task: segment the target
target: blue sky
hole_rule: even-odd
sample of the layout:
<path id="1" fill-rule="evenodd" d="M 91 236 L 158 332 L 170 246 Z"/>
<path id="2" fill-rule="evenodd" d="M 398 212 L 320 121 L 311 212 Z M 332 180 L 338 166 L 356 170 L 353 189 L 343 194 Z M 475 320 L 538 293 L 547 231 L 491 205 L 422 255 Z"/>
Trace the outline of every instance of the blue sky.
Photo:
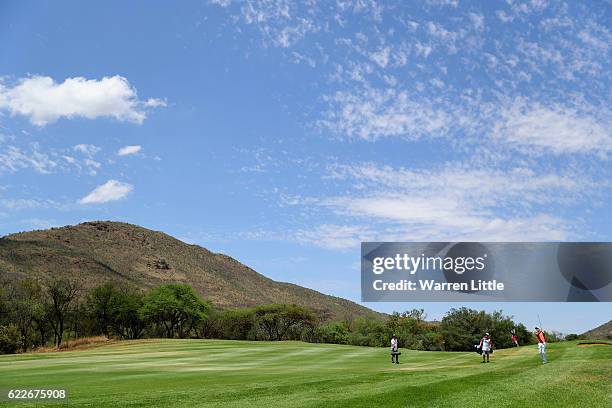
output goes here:
<path id="1" fill-rule="evenodd" d="M 1 234 L 97 219 L 121 220 L 155 229 L 232 256 L 274 279 L 293 282 L 354 300 L 359 300 L 359 243 L 363 240 L 437 241 L 456 240 L 511 241 L 612 240 L 611 194 L 610 28 L 610 2 L 505 1 L 493 2 L 440 1 L 406 2 L 283 1 L 241 2 L 221 0 L 161 4 L 156 2 L 3 2 L 0 6 L 0 230 Z M 606 304 L 504 304 L 471 304 L 488 310 L 501 309 L 531 326 L 536 323 L 535 309 L 550 328 L 580 332 L 610 319 Z M 366 305 L 382 312 L 422 307 L 435 319 L 455 304 L 378 304 Z"/>

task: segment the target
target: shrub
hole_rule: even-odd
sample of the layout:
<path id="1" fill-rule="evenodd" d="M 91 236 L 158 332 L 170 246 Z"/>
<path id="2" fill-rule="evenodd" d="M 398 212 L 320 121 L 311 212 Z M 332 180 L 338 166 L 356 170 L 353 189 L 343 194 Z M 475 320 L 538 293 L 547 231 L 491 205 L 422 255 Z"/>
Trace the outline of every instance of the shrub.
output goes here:
<path id="1" fill-rule="evenodd" d="M 350 340 L 349 332 L 345 325 L 339 322 L 329 322 L 315 328 L 313 335 L 313 341 L 319 343 L 346 344 L 348 344 Z"/>
<path id="2" fill-rule="evenodd" d="M 19 330 L 14 324 L 10 324 L 7 326 L 0 326 L 0 352 L 4 354 L 12 354 L 16 353 L 19 349 L 21 345 L 21 338 Z"/>

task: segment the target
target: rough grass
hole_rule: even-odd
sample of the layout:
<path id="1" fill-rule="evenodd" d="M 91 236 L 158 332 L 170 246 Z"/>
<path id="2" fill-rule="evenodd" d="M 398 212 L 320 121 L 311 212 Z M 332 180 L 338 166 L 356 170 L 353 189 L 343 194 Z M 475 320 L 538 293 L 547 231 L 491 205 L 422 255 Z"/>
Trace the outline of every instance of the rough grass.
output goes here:
<path id="1" fill-rule="evenodd" d="M 472 353 L 423 352 L 402 350 L 401 365 L 391 365 L 387 349 L 294 342 L 256 342 L 197 340 L 143 340 L 117 343 L 84 350 L 53 353 L 0 356 L 0 389 L 12 388 L 63 387 L 69 390 L 69 403 L 48 403 L 52 406 L 100 407 L 104 406 L 259 407 L 405 407 L 605 407 L 612 406 L 611 391 L 612 347 L 577 347 L 576 342 L 551 344 L 549 348 L 550 364 L 542 365 L 533 346 L 495 351 L 490 364 L 481 364 L 479 355 Z M 19 407 L 46 406 L 20 402 Z"/>
<path id="2" fill-rule="evenodd" d="M 82 338 L 64 340 L 59 347 L 40 347 L 34 351 L 38 353 L 45 352 L 65 351 L 69 350 L 82 349 L 90 348 L 102 345 L 107 344 L 114 341 L 108 339 L 106 336 L 95 336 L 91 337 L 80 337 Z"/>

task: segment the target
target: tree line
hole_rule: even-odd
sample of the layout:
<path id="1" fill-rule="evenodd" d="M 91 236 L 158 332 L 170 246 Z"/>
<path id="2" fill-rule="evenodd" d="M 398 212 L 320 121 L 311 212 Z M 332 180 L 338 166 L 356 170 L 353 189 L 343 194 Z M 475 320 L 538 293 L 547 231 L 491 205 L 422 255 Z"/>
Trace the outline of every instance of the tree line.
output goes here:
<path id="1" fill-rule="evenodd" d="M 186 284 L 166 284 L 144 291 L 127 284 L 106 283 L 85 292 L 78 281 L 56 277 L 42 285 L 39 281 L 26 279 L 0 287 L 0 353 L 13 353 L 50 345 L 59 347 L 63 340 L 98 335 L 120 339 L 156 338 L 210 338 L 244 340 L 300 340 L 309 342 L 381 347 L 387 346 L 393 333 L 399 338 L 401 347 L 422 350 L 470 351 L 485 331 L 491 334 L 498 348 L 511 347 L 510 330 L 515 330 L 521 344 L 533 344 L 534 338 L 530 331 L 499 311 L 488 313 L 467 308 L 451 309 L 440 322 L 428 322 L 423 309 L 417 309 L 384 317 L 373 315 L 331 320 L 323 318 L 312 310 L 296 305 L 274 304 L 238 309 L 218 310 L 208 301 L 199 297 L 192 287 Z"/>

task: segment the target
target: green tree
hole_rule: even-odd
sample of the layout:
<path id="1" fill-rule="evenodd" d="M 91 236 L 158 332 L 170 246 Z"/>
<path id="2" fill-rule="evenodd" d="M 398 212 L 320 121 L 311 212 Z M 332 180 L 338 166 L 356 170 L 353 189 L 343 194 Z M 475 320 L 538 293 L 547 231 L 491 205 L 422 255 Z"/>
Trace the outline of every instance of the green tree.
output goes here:
<path id="1" fill-rule="evenodd" d="M 564 339 L 566 341 L 582 340 L 584 337 L 580 335 L 573 333 L 569 334 L 567 334 Z"/>
<path id="2" fill-rule="evenodd" d="M 21 336 L 19 330 L 15 325 L 10 324 L 6 326 L 0 326 L 0 353 L 8 354 L 12 354 L 16 353 L 19 349 L 21 345 Z"/>
<path id="3" fill-rule="evenodd" d="M 37 326 L 36 322 L 44 318 L 44 308 L 42 302 L 43 289 L 38 282 L 30 279 L 25 279 L 16 283 L 12 288 L 10 298 L 11 307 L 9 315 L 11 321 L 18 329 L 20 333 L 21 343 L 21 348 L 24 352 L 38 343 L 35 338 L 37 333 Z"/>
<path id="4" fill-rule="evenodd" d="M 221 312 L 218 318 L 218 321 L 221 328 L 221 334 L 223 338 L 239 340 L 256 339 L 256 336 L 254 330 L 256 324 L 255 319 L 255 313 L 254 309 L 239 309 L 235 310 L 228 310 Z"/>
<path id="5" fill-rule="evenodd" d="M 110 337 L 111 323 L 111 317 L 112 313 L 111 306 L 112 297 L 116 294 L 117 290 L 114 283 L 107 283 L 100 286 L 93 288 L 89 293 L 87 297 L 87 306 L 96 326 L 98 332 L 107 336 Z"/>
<path id="6" fill-rule="evenodd" d="M 296 305 L 274 304 L 255 307 L 255 318 L 257 323 L 269 340 L 274 340 L 278 341 L 283 340 L 290 330 L 299 328 L 312 327 L 315 322 L 315 316 L 311 311 L 305 308 Z"/>
<path id="7" fill-rule="evenodd" d="M 143 305 L 143 297 L 142 293 L 134 289 L 128 287 L 124 287 L 114 293 L 110 301 L 110 323 L 113 333 L 124 339 L 136 339 L 141 337 L 145 329 L 146 325 L 141 317 L 139 312 Z"/>
<path id="8" fill-rule="evenodd" d="M 46 312 L 46 316 L 54 333 L 54 342 L 58 348 L 63 339 L 66 322 L 71 307 L 76 300 L 81 285 L 75 281 L 62 278 L 53 278 L 49 283 L 46 291 L 47 297 Z"/>
<path id="9" fill-rule="evenodd" d="M 141 318 L 152 322 L 162 328 L 168 338 L 173 338 L 177 336 L 180 338 L 184 338 L 189 335 L 199 322 L 205 318 L 210 308 L 209 304 L 197 296 L 192 287 L 186 284 L 168 284 L 157 287 L 145 296 L 140 312 Z"/>
<path id="10" fill-rule="evenodd" d="M 360 316 L 353 323 L 354 330 L 350 334 L 351 338 L 350 343 L 354 345 L 379 347 L 383 347 L 389 345 L 389 340 L 393 333 L 392 332 L 382 319 L 371 316 Z"/>
<path id="11" fill-rule="evenodd" d="M 331 321 L 323 324 L 317 327 L 314 331 L 314 341 L 321 343 L 344 344 L 348 344 L 350 340 L 348 328 L 343 323 L 339 322 L 335 322 Z"/>
<path id="12" fill-rule="evenodd" d="M 444 338 L 445 346 L 445 350 L 450 351 L 472 351 L 474 344 L 478 343 L 484 333 L 491 330 L 492 324 L 492 319 L 485 312 L 463 307 L 458 309 L 452 309 L 443 317 L 440 327 L 441 332 Z M 493 338 L 494 343 L 497 340 Z"/>

